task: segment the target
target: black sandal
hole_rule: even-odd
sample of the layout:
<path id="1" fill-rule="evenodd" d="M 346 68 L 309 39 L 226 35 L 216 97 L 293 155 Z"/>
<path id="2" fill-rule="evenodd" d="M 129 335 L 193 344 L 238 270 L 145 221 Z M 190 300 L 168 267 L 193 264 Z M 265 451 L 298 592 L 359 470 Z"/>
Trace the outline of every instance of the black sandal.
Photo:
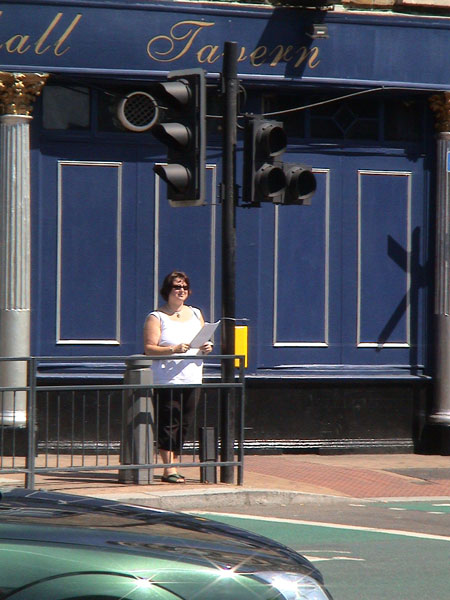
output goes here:
<path id="1" fill-rule="evenodd" d="M 174 484 L 185 483 L 185 478 L 181 475 L 177 473 L 173 473 L 169 475 L 161 477 L 161 481 Z"/>

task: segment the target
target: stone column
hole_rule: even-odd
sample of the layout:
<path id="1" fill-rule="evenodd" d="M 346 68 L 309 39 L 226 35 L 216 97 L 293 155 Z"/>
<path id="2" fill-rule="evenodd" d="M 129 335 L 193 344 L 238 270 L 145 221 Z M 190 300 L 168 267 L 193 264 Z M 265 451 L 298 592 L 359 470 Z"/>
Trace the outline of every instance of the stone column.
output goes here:
<path id="1" fill-rule="evenodd" d="M 30 312 L 31 308 L 30 291 L 31 256 L 29 127 L 33 102 L 39 95 L 48 75 L 0 72 L 0 357 L 28 357 L 30 353 Z M 26 427 L 26 392 L 3 392 L 0 408 L 0 426 Z M 6 361 L 0 363 L 0 387 L 22 387 L 27 385 L 27 365 L 23 362 Z"/>
<path id="2" fill-rule="evenodd" d="M 437 134 L 437 146 L 436 235 L 435 298 L 435 337 L 434 341 L 435 349 L 434 394 L 432 411 L 429 417 L 431 448 L 443 454 L 450 454 L 450 273 L 450 121 L 450 92 L 444 92 L 431 96 L 430 101 L 430 106 L 435 113 Z"/>

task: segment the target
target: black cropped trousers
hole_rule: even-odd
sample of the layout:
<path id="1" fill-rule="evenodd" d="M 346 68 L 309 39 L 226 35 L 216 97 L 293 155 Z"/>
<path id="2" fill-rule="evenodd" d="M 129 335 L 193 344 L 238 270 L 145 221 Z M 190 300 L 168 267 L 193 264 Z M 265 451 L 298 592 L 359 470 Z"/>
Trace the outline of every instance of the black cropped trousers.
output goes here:
<path id="1" fill-rule="evenodd" d="M 187 388 L 180 386 L 169 388 L 160 388 L 156 390 L 154 394 L 155 416 L 157 427 L 157 445 L 160 450 L 172 451 L 176 454 L 181 454 L 183 444 L 186 438 L 186 436 L 194 421 L 196 409 L 200 395 L 200 388 Z"/>

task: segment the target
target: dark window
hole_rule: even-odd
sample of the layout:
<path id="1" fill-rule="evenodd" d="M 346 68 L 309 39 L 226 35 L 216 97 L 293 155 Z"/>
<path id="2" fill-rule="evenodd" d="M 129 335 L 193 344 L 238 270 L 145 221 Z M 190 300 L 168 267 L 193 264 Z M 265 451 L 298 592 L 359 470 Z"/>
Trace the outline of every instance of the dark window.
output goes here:
<path id="1" fill-rule="evenodd" d="M 269 114 L 267 118 L 283 122 L 288 138 L 297 137 L 304 137 L 305 133 L 304 118 L 305 110 L 292 110 L 300 107 L 305 104 L 303 96 L 297 95 L 284 95 L 277 93 L 263 95 L 263 111 L 265 115 Z M 271 113 L 277 113 L 272 115 Z"/>
<path id="2" fill-rule="evenodd" d="M 97 127 L 99 132 L 112 132 L 125 131 L 124 126 L 120 124 L 117 114 L 117 109 L 120 99 L 126 96 L 131 90 L 111 88 L 105 91 L 101 90 L 97 90 L 97 101 L 96 105 L 97 113 Z"/>
<path id="3" fill-rule="evenodd" d="M 421 141 L 423 134 L 424 118 L 423 101 L 419 98 L 407 98 L 403 99 L 394 99 L 385 102 L 384 138 L 388 141 Z"/>
<path id="4" fill-rule="evenodd" d="M 379 102 L 371 100 L 340 100 L 328 102 L 324 98 L 311 101 L 311 105 L 318 102 L 325 102 L 309 109 L 310 123 L 310 131 L 311 137 L 324 139 L 331 138 L 345 140 L 379 140 Z"/>
<path id="5" fill-rule="evenodd" d="M 43 105 L 43 128 L 49 130 L 88 130 L 90 127 L 90 93 L 88 88 L 77 86 L 70 87 L 56 86 L 48 86 L 43 89 L 42 107 Z"/>

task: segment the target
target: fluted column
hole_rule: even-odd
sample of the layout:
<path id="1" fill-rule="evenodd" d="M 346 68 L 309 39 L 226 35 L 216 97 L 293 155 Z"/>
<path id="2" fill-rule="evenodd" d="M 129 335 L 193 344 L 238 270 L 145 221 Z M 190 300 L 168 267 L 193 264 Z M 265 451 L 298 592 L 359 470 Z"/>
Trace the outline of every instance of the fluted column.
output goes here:
<path id="1" fill-rule="evenodd" d="M 46 79 L 47 75 L 0 72 L 0 340 L 0 357 L 28 357 L 30 353 L 30 322 L 31 300 L 30 296 L 31 260 L 30 181 L 29 127 L 33 102 L 39 94 Z M 26 393 L 3 392 L 0 410 L 0 424 L 7 426 L 22 427 L 26 425 Z M 23 362 L 0 362 L 0 387 L 24 387 L 27 383 L 27 365 Z"/>
<path id="2" fill-rule="evenodd" d="M 450 147 L 450 91 L 432 95 L 430 99 L 430 105 L 435 114 L 437 134 L 437 161 L 436 234 L 435 311 L 435 351 L 434 394 L 433 408 L 428 422 L 435 426 L 434 433 L 436 437 L 436 448 L 446 454 L 450 452 L 450 287 Z"/>

